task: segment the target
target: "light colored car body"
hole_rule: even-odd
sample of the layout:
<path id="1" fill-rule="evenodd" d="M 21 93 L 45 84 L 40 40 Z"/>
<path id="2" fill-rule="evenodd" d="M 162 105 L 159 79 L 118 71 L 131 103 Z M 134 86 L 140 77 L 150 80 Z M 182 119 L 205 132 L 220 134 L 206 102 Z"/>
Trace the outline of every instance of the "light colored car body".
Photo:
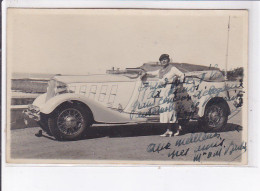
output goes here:
<path id="1" fill-rule="evenodd" d="M 162 88 L 158 84 L 158 78 L 154 77 L 144 79 L 140 77 L 140 73 L 134 74 L 122 73 L 124 74 L 109 74 L 99 75 L 77 76 L 56 76 L 50 80 L 47 93 L 40 95 L 24 113 L 31 118 L 33 118 L 37 121 L 44 122 L 45 119 L 52 118 L 53 114 L 64 105 L 69 104 L 76 104 L 86 109 L 87 113 L 91 116 L 91 123 L 136 123 L 159 122 L 159 114 L 161 111 L 161 104 L 165 98 L 161 96 L 157 97 L 153 96 Z M 241 85 L 237 82 L 226 82 L 222 74 L 219 70 L 209 70 L 207 71 L 184 72 L 182 80 L 178 82 L 176 98 L 178 115 L 177 115 L 180 120 L 200 119 L 204 117 L 206 112 L 205 109 L 213 104 L 217 105 L 221 105 L 224 114 L 228 115 L 235 111 L 239 101 L 238 93 L 242 91 Z M 227 120 L 227 118 L 221 123 L 225 124 Z M 40 118 L 45 115 L 44 119 Z M 72 121 L 66 121 L 69 123 Z"/>
<path id="2" fill-rule="evenodd" d="M 118 123 L 135 122 L 129 117 L 130 111 L 131 113 L 130 106 L 132 101 L 134 101 L 134 95 L 138 93 L 138 89 L 142 82 L 138 79 L 130 79 L 126 77 L 122 76 L 108 75 L 92 75 L 90 76 L 57 76 L 52 79 L 50 83 L 54 83 L 58 81 L 65 83 L 68 85 L 69 90 L 73 91 L 73 93 L 67 93 L 61 94 L 48 98 L 48 92 L 40 96 L 34 101 L 33 105 L 39 108 L 41 113 L 48 114 L 52 112 L 61 104 L 68 101 L 77 101 L 81 102 L 85 104 L 89 107 L 93 114 L 94 119 L 96 122 L 111 123 Z M 135 121 L 146 121 L 146 119 L 141 119 L 141 118 Z"/>
<path id="3" fill-rule="evenodd" d="M 72 76 L 57 76 L 52 79 L 50 83 L 61 82 L 66 83 L 69 89 L 72 93 L 66 93 L 53 96 L 48 98 L 48 92 L 40 96 L 34 101 L 33 105 L 39 108 L 40 112 L 45 114 L 49 114 L 55 110 L 62 103 L 73 100 L 81 102 L 87 105 L 93 114 L 95 122 L 112 123 L 141 122 L 147 121 L 145 118 L 129 116 L 139 113 L 137 112 L 146 112 L 150 107 L 140 109 L 136 108 L 133 112 L 133 105 L 142 98 L 140 105 L 147 103 L 148 96 L 150 96 L 151 90 L 145 91 L 139 91 L 140 87 L 144 87 L 144 82 L 139 78 L 132 79 L 122 75 L 105 74 L 107 75 Z M 184 100 L 185 104 L 184 105 L 187 112 L 190 112 L 190 105 L 193 104 L 198 108 L 196 115 L 202 118 L 206 106 L 209 101 L 214 98 L 220 98 L 226 101 L 229 106 L 230 112 L 231 112 L 235 109 L 234 104 L 236 92 L 240 90 L 238 83 L 228 83 L 229 90 L 226 90 L 227 83 L 221 80 L 217 81 L 215 80 L 209 81 L 206 79 L 196 78 L 204 74 L 208 74 L 213 71 L 203 71 L 201 72 L 192 72 L 186 73 L 186 81 L 182 86 L 188 90 L 184 93 L 180 93 L 179 96 L 183 96 L 188 93 L 192 98 L 190 101 Z M 147 81 L 151 84 L 156 84 L 157 82 L 156 78 Z M 147 116 L 148 119 L 151 116 Z M 150 106 L 155 107 L 156 105 Z"/>

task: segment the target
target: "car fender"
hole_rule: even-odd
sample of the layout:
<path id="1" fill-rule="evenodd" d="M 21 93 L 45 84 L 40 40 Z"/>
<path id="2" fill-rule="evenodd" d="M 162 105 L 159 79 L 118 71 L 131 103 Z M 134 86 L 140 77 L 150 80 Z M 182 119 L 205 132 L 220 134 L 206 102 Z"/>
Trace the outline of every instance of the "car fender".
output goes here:
<path id="1" fill-rule="evenodd" d="M 33 105 L 34 105 L 41 109 L 46 103 L 46 99 L 47 93 L 45 93 L 40 95 L 34 100 Z"/>
<path id="2" fill-rule="evenodd" d="M 65 102 L 78 101 L 83 103 L 88 106 L 91 111 L 93 115 L 93 117 L 96 122 L 111 123 L 122 123 L 141 122 L 147 120 L 144 118 L 134 118 L 134 119 L 130 117 L 130 114 L 111 109 L 103 105 L 98 102 L 88 98 L 83 95 L 70 93 L 65 93 L 67 94 L 61 94 L 54 97 L 53 97 L 43 104 L 41 105 L 40 109 L 41 113 L 48 114 L 52 113 L 58 106 Z M 44 96 L 40 98 L 38 98 L 42 100 Z"/>
<path id="3" fill-rule="evenodd" d="M 228 96 L 226 92 L 222 92 L 220 93 L 219 94 L 219 95 L 214 97 L 210 96 L 206 96 L 202 97 L 199 101 L 199 103 L 197 107 L 198 107 L 198 113 L 197 113 L 199 117 L 203 117 L 204 115 L 205 109 L 207 105 L 211 100 L 216 99 L 220 99 L 227 104 L 228 109 L 230 110 L 229 105 L 226 100 L 228 99 Z"/>

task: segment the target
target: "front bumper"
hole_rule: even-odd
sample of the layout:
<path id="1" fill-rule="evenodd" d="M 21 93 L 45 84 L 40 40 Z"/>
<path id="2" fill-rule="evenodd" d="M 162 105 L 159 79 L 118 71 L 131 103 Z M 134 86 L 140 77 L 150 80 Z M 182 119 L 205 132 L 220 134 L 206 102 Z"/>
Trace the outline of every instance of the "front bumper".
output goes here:
<path id="1" fill-rule="evenodd" d="M 26 109 L 23 111 L 24 117 L 25 120 L 30 119 L 32 119 L 38 122 L 39 120 L 40 122 L 40 111 L 38 107 L 33 105 L 28 105 L 28 109 Z"/>

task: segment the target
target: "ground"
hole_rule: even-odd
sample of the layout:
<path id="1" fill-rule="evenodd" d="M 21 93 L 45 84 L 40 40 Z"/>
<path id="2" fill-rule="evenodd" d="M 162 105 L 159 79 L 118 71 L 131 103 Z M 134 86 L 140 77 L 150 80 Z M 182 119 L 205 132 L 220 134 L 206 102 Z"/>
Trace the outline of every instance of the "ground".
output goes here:
<path id="1" fill-rule="evenodd" d="M 206 161 L 223 161 L 227 163 L 234 161 L 241 162 L 241 156 L 246 150 L 247 145 L 241 140 L 242 132 L 246 130 L 241 127 L 241 113 L 231 118 L 225 128 L 220 132 L 214 132 L 204 133 L 198 126 L 197 121 L 191 121 L 188 125 L 184 127 L 180 136 L 170 137 L 164 137 L 158 136 L 164 132 L 166 128 L 164 125 L 156 124 L 109 126 L 96 125 L 88 129 L 88 135 L 85 139 L 77 141 L 59 142 L 44 133 L 42 137 L 34 136 L 40 129 L 39 127 L 11 130 L 11 159 L 85 159 L 108 160 L 132 160 L 163 161 L 196 161 L 195 163 Z"/>

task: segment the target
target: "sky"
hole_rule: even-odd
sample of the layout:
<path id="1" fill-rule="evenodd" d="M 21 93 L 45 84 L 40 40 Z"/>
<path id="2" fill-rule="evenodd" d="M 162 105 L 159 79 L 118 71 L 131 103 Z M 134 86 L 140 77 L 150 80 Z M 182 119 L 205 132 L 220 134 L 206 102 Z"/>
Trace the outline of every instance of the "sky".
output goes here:
<path id="1" fill-rule="evenodd" d="M 78 74 L 103 73 L 108 69 L 113 67 L 122 69 L 132 67 L 138 67 L 144 63 L 158 61 L 159 56 L 164 53 L 169 54 L 173 62 L 188 63 L 209 66 L 217 66 L 221 69 L 224 69 L 227 62 L 227 69 L 231 69 L 247 65 L 248 18 L 245 10 L 240 11 L 236 10 L 231 11 L 215 10 L 147 10 L 141 9 L 137 10 L 119 9 L 19 9 L 8 9 L 7 22 L 7 63 L 8 71 L 14 72 L 31 73 Z M 228 22 L 230 16 L 230 21 L 229 42 L 228 39 Z M 226 62 L 227 43 L 229 43 L 228 50 L 228 59 Z"/>

